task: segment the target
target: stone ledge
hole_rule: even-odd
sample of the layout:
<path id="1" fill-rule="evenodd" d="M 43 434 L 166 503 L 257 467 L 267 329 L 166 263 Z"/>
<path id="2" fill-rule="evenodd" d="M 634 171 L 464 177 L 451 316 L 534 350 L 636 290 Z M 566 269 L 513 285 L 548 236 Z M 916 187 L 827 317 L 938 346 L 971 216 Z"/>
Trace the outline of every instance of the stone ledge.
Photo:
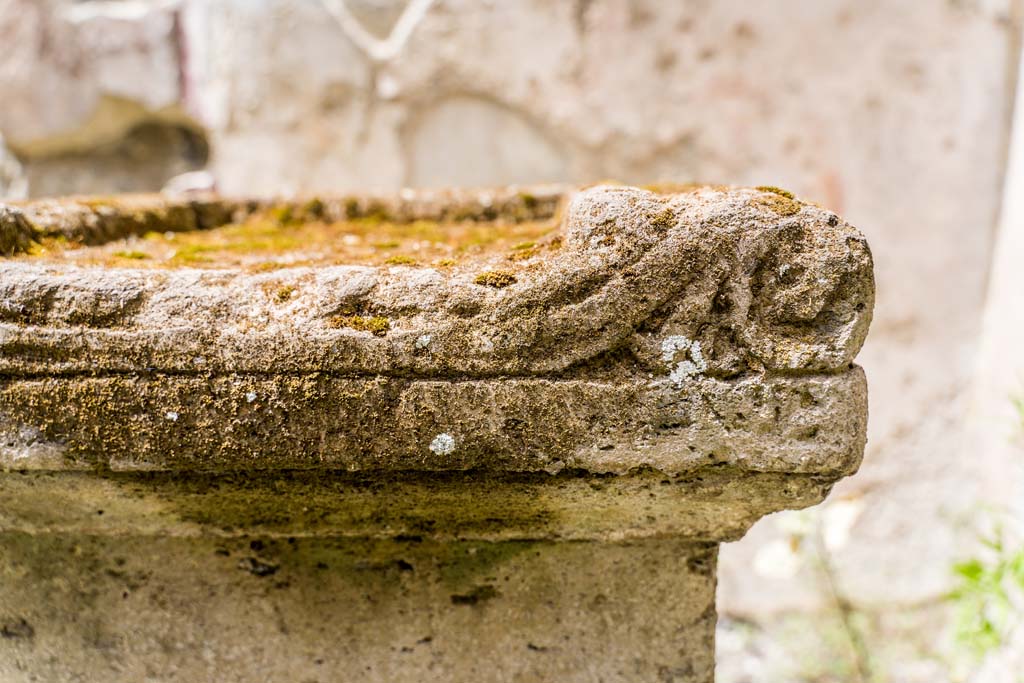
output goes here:
<path id="1" fill-rule="evenodd" d="M 9 495 L 35 481 L 43 500 L 105 490 L 124 496 L 132 476 L 163 483 L 198 477 L 227 483 L 202 497 L 208 509 L 264 495 L 236 487 L 239 472 L 273 483 L 292 476 L 350 487 L 322 534 L 389 534 L 392 527 L 406 529 L 406 513 L 378 514 L 375 526 L 358 522 L 355 476 L 389 483 L 389 500 L 411 499 L 448 521 L 442 534 L 477 533 L 473 501 L 481 495 L 526 500 L 565 498 L 557 524 L 546 517 L 509 518 L 503 531 L 490 528 L 482 537 L 590 538 L 673 534 L 708 540 L 737 537 L 756 518 L 773 510 L 816 503 L 834 481 L 858 468 L 866 434 L 866 387 L 862 371 L 851 364 L 870 323 L 873 295 L 870 254 L 861 234 L 832 214 L 779 190 L 694 187 L 668 194 L 604 185 L 569 196 L 562 190 L 451 191 L 277 202 L 229 199 L 140 197 L 60 200 L 23 204 L 2 214 L 7 224 L 81 244 L 65 257 L 42 250 L 0 261 L 0 468 L 55 474 L 34 479 L 2 478 Z M 545 246 L 510 260 L 484 249 L 469 249 L 457 267 L 320 265 L 255 272 L 214 261 L 199 267 L 128 268 L 88 259 L 97 245 L 148 230 L 208 230 L 271 210 L 282 227 L 303 221 L 335 222 L 375 216 L 398 222 L 430 219 L 480 223 L 497 232 L 510 221 L 552 219 L 565 207 Z M 653 479 L 687 482 L 686 497 L 642 493 Z M 185 533 L 190 523 L 169 516 L 158 525 L 168 533 Z M 52 513 L 54 529 L 81 523 Z M 646 498 L 653 498 L 647 526 L 638 520 Z M 467 518 L 439 513 L 448 500 Z M 587 509 L 606 511 L 606 522 L 596 525 Z M 725 489 L 709 484 L 709 477 L 736 481 Z M 22 491 L 25 520 L 36 514 Z M 708 508 L 708 490 L 723 496 Z M 147 519 L 144 506 L 124 503 Z"/>
<path id="2" fill-rule="evenodd" d="M 614 383 L 609 381 L 525 379 L 446 381 L 385 378 L 346 379 L 322 375 L 275 375 L 70 377 L 0 380 L 0 467 L 11 469 L 112 469 L 116 471 L 247 471 L 289 469 L 337 469 L 356 472 L 477 470 L 556 473 L 565 468 L 620 475 L 645 466 L 673 476 L 710 465 L 738 467 L 745 470 L 843 476 L 857 469 L 866 437 L 866 388 L 863 372 L 856 368 L 838 374 L 791 377 L 692 378 L 681 388 L 668 379 Z"/>
<path id="3" fill-rule="evenodd" d="M 212 474 L 154 472 L 146 473 L 26 472 L 0 476 L 0 494 L 5 502 L 0 514 L 0 530 L 17 533 L 129 537 L 153 536 L 301 538 L 470 540 L 488 542 L 535 540 L 562 541 L 603 541 L 671 537 L 709 543 L 739 539 L 757 518 L 775 511 L 817 504 L 828 492 L 832 479 L 826 476 L 743 472 L 731 467 L 710 467 L 675 477 L 651 470 L 638 470 L 627 476 L 598 477 L 579 471 L 548 474 L 501 474 L 476 472 L 376 474 L 355 475 L 340 471 Z"/>

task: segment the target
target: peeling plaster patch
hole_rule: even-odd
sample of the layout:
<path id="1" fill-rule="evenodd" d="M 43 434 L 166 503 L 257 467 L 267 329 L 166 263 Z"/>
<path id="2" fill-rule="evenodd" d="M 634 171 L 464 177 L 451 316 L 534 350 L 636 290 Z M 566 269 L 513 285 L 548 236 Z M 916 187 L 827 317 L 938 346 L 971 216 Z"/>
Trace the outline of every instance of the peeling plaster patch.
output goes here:
<path id="1" fill-rule="evenodd" d="M 455 450 L 455 441 L 454 437 L 447 433 L 441 433 L 434 438 L 429 445 L 429 449 L 434 453 L 438 455 L 449 455 Z"/>
<path id="2" fill-rule="evenodd" d="M 675 366 L 671 371 L 670 378 L 677 387 L 681 387 L 684 382 L 690 377 L 705 372 L 708 367 L 703 356 L 699 341 L 692 341 L 681 335 L 673 335 L 665 339 L 662 343 L 662 360 L 671 367 L 674 362 Z M 677 357 L 681 354 L 687 354 L 689 358 L 677 361 Z"/>
<path id="3" fill-rule="evenodd" d="M 173 422 L 177 422 L 179 415 L 176 411 L 169 411 L 165 414 L 165 418 Z"/>

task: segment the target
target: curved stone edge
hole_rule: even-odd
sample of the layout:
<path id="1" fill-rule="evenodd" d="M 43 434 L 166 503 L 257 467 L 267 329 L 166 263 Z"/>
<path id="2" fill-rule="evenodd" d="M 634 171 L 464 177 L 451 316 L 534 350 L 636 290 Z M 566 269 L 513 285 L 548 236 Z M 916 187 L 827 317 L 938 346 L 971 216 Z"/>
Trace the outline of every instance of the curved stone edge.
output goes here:
<path id="1" fill-rule="evenodd" d="M 817 372 L 841 369 L 851 362 L 868 332 L 874 296 L 871 256 L 863 236 L 832 213 L 766 191 L 702 189 L 680 195 L 659 195 L 633 188 L 599 187 L 574 195 L 564 229 L 565 247 L 554 255 L 523 266 L 514 285 L 498 290 L 476 283 L 473 272 L 440 273 L 434 269 L 345 267 L 292 269 L 272 274 L 195 270 L 153 271 L 0 264 L 0 372 L 10 374 L 165 371 L 180 372 L 316 372 L 433 376 L 542 375 L 561 372 L 624 348 L 648 371 L 669 372 L 662 354 L 667 339 L 697 341 L 709 373 L 724 377 L 751 371 Z M 388 318 L 391 330 L 385 337 L 330 326 L 333 315 L 352 310 Z M 286 306 L 270 297 L 271 285 L 292 287 L 297 294 Z"/>
<path id="2" fill-rule="evenodd" d="M 227 472 L 295 469 L 387 472 L 422 471 L 559 472 L 563 470 L 623 475 L 645 467 L 673 476 L 711 466 L 738 468 L 745 471 L 811 474 L 836 479 L 857 469 L 866 439 L 866 380 L 859 366 L 843 373 L 794 377 L 751 376 L 729 380 L 693 376 L 680 385 L 668 380 L 621 383 L 583 379 L 553 380 L 530 379 L 431 381 L 379 377 L 369 379 L 311 375 L 289 376 L 237 375 L 192 377 L 171 375 L 21 379 L 0 381 L 0 467 L 11 470 L 111 469 Z"/>

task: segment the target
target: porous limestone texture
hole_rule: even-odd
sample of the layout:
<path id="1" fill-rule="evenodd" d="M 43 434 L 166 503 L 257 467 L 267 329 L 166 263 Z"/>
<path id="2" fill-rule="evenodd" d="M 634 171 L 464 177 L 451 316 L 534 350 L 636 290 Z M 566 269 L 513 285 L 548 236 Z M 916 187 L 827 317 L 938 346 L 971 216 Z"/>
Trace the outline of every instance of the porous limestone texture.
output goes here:
<path id="1" fill-rule="evenodd" d="M 737 539 L 763 514 L 819 503 L 837 479 L 857 471 L 866 441 L 866 378 L 853 361 L 868 331 L 874 294 L 871 254 L 862 235 L 838 216 L 774 187 L 635 188 L 605 185 L 578 191 L 513 189 L 472 192 L 405 192 L 388 197 L 302 199 L 288 202 L 143 197 L 49 201 L 4 208 L 0 222 L 13 254 L 0 265 L 0 537 L 6 547 L 0 615 L 18 635 L 1 641 L 18 676 L 128 680 L 141 669 L 157 681 L 221 668 L 220 680 L 245 680 L 255 670 L 307 671 L 316 680 L 712 680 L 716 544 Z M 506 254 L 475 247 L 443 267 L 415 263 L 287 265 L 264 269 L 218 262 L 126 268 L 95 257 L 106 245 L 145 232 L 210 230 L 266 212 L 324 222 L 363 216 L 420 225 L 446 217 L 499 230 L 510 221 L 553 219 L 556 231 L 540 244 Z M 139 635 L 102 646 L 66 621 L 71 612 L 89 614 L 91 633 L 123 628 Z M 59 568 L 45 575 L 62 587 L 92 585 L 89 605 L 75 588 L 59 595 L 29 577 L 48 556 Z M 153 589 L 163 596 L 158 612 L 140 617 L 122 601 Z M 194 617 L 197 602 L 217 610 L 219 627 Z M 275 615 L 270 623 L 243 618 L 254 606 Z M 96 560 L 65 562 L 62 547 Z M 343 644 L 320 653 L 341 632 Z M 340 614 L 330 605 L 361 604 Z"/>
<path id="2" fill-rule="evenodd" d="M 120 537 L 0 534 L 0 678 L 7 683 L 35 681 L 213 681 L 233 683 L 269 680 L 392 683 L 397 681 L 482 682 L 711 681 L 714 663 L 714 570 L 716 546 L 671 538 L 602 543 L 525 541 L 495 544 L 466 541 L 439 543 L 426 538 L 362 539 Z"/>

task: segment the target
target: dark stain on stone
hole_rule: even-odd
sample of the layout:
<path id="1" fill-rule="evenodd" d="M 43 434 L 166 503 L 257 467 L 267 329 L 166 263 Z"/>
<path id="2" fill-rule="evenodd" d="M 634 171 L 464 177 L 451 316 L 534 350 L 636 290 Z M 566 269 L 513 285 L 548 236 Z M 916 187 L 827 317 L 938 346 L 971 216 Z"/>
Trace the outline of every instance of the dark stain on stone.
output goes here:
<path id="1" fill-rule="evenodd" d="M 686 561 L 687 569 L 692 573 L 703 575 L 710 575 L 714 572 L 715 558 L 715 550 L 713 546 L 709 546 L 704 552 L 695 551 Z"/>
<path id="2" fill-rule="evenodd" d="M 274 575 L 278 571 L 279 566 L 254 557 L 249 557 L 239 560 L 238 567 L 256 576 L 263 577 Z"/>
<path id="3" fill-rule="evenodd" d="M 424 541 L 422 535 L 408 534 L 399 534 L 395 536 L 394 541 L 401 542 L 420 543 Z"/>
<path id="4" fill-rule="evenodd" d="M 454 594 L 450 596 L 452 604 L 457 605 L 476 605 L 480 603 L 494 598 L 499 595 L 496 589 L 493 586 L 487 585 L 477 587 L 465 594 Z"/>
<path id="5" fill-rule="evenodd" d="M 12 621 L 4 622 L 0 627 L 0 636 L 6 639 L 31 639 L 35 636 L 35 631 L 31 624 L 26 621 L 23 617 Z"/>

